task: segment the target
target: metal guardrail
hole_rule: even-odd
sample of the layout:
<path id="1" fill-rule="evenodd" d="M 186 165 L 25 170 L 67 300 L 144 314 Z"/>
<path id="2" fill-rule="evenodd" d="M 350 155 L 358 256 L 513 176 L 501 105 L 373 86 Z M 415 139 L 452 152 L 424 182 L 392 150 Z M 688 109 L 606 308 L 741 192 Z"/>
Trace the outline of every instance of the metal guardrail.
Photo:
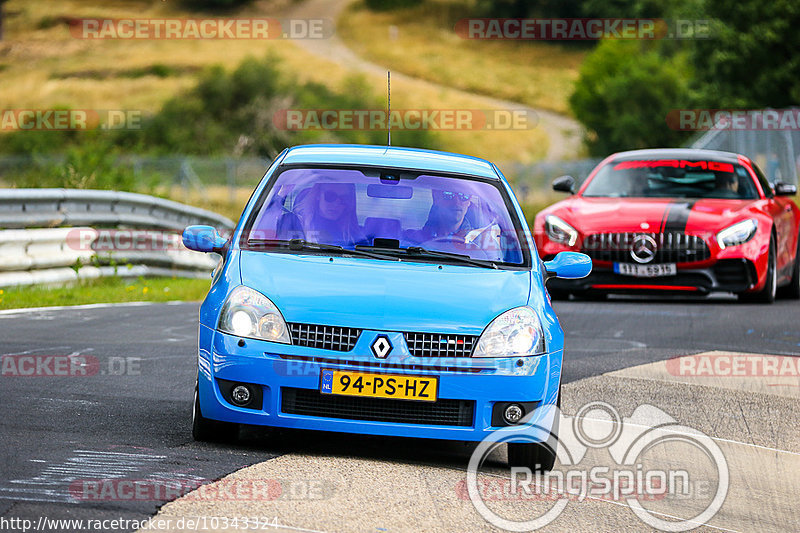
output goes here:
<path id="1" fill-rule="evenodd" d="M 98 190 L 58 189 L 0 189 L 0 229 L 17 229 L 37 227 L 90 226 L 114 227 L 118 226 L 180 230 L 191 224 L 207 224 L 222 229 L 233 229 L 234 223 L 229 219 L 213 212 L 164 199 L 137 193 Z"/>
<path id="2" fill-rule="evenodd" d="M 58 283 L 107 276 L 133 277 L 158 275 L 202 278 L 208 276 L 218 262 L 218 257 L 186 250 L 175 233 L 192 224 L 208 224 L 223 230 L 230 230 L 235 226 L 231 220 L 212 212 L 171 201 L 140 194 L 114 191 L 53 189 L 0 189 L 0 286 L 28 285 L 38 283 Z M 130 228 L 134 231 L 166 232 L 174 237 L 168 245 L 142 249 L 132 246 L 127 249 L 110 249 L 101 242 L 109 234 L 94 228 Z"/>

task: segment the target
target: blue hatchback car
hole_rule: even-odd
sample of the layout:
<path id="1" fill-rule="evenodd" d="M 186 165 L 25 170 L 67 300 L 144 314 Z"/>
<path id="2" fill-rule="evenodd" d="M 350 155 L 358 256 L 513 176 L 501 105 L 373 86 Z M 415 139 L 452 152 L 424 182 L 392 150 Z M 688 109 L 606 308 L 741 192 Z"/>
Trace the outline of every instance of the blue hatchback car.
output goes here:
<path id="1" fill-rule="evenodd" d="M 581 253 L 563 252 L 550 262 L 541 263 L 521 209 L 503 175 L 493 163 L 464 155 L 396 147 L 344 145 L 307 145 L 285 150 L 275 159 L 251 197 L 235 230 L 227 240 L 209 226 L 192 226 L 183 231 L 183 243 L 192 250 L 218 253 L 223 256 L 200 312 L 197 388 L 194 397 L 193 436 L 200 441 L 227 438 L 241 424 L 379 435 L 479 441 L 501 428 L 534 422 L 555 432 L 558 418 L 541 419 L 542 407 L 559 404 L 564 336 L 544 286 L 549 277 L 580 278 L 591 272 L 591 260 Z M 551 468 L 555 451 L 543 442 L 509 443 L 509 460 L 513 465 Z"/>

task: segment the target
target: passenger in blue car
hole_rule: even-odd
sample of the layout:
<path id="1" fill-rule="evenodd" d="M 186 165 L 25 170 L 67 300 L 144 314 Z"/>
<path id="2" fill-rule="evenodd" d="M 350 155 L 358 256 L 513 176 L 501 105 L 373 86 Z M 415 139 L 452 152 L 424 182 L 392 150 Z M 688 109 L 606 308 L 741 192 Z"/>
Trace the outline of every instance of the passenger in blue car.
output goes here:
<path id="1" fill-rule="evenodd" d="M 299 209 L 301 221 L 305 230 L 306 238 L 314 242 L 339 245 L 350 247 L 354 244 L 365 243 L 365 236 L 358 222 L 356 214 L 356 200 L 355 185 L 351 183 L 328 183 L 322 182 L 313 185 L 302 202 L 304 206 Z"/>

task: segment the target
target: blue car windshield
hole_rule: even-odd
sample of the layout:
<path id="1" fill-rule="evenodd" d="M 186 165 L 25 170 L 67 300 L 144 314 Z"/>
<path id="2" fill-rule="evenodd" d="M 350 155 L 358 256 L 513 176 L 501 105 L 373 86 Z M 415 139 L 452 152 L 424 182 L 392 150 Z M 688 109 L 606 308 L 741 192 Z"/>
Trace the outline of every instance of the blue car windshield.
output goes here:
<path id="1" fill-rule="evenodd" d="M 520 239 L 524 235 L 509 212 L 506 192 L 496 184 L 476 179 L 374 169 L 290 168 L 282 171 L 264 193 L 266 197 L 246 227 L 242 245 L 296 239 L 353 250 L 357 247 L 372 247 L 376 250 L 399 249 L 419 247 L 427 251 L 465 255 L 472 259 L 521 266 L 525 260 Z"/>

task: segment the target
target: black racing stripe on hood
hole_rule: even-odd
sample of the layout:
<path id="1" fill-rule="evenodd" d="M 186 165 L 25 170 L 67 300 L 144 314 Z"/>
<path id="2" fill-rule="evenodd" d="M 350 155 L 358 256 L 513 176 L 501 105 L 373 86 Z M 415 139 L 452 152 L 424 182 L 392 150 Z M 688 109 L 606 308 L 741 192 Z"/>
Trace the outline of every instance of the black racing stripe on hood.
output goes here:
<path id="1" fill-rule="evenodd" d="M 662 232 L 676 231 L 681 232 L 685 232 L 689 216 L 695 204 L 695 201 L 686 201 L 682 202 L 674 202 L 669 204 L 666 210 L 662 224 Z"/>

